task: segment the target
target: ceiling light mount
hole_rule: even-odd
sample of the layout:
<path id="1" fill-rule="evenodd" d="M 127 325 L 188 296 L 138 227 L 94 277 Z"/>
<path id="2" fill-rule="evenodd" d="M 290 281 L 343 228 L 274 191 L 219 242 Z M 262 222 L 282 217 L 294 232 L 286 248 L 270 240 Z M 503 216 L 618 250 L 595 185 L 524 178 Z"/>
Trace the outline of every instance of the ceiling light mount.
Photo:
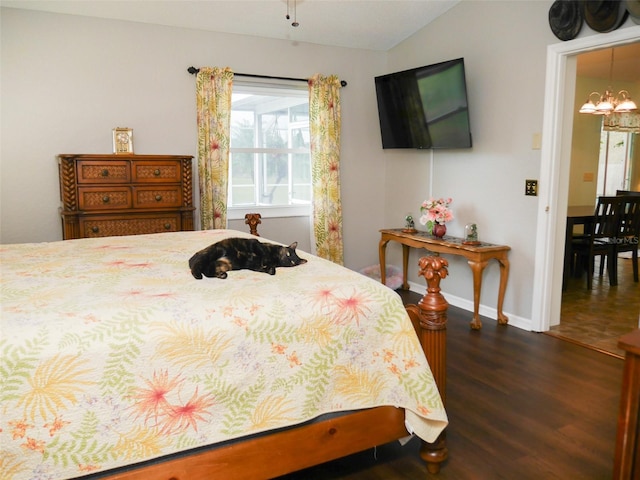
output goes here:
<path id="1" fill-rule="evenodd" d="M 299 27 L 299 23 L 297 20 L 297 0 L 287 0 L 287 13 L 285 17 L 288 21 L 289 20 L 291 19 L 290 10 L 290 1 L 292 1 L 293 5 L 293 21 L 290 25 L 294 27 Z"/>

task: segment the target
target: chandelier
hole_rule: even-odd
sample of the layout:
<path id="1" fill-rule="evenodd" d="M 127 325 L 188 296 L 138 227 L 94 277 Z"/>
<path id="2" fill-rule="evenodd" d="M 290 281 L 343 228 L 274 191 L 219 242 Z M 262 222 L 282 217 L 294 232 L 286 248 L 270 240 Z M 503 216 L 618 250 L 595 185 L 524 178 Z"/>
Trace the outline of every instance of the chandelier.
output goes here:
<path id="1" fill-rule="evenodd" d="M 637 110 L 637 106 L 630 96 L 628 90 L 621 90 L 616 94 L 614 94 L 611 87 L 613 71 L 614 57 L 614 50 L 612 47 L 611 52 L 611 59 L 609 77 L 609 86 L 603 94 L 594 91 L 590 93 L 586 101 L 579 110 L 580 113 L 599 115 L 608 115 L 612 113 L 627 113 Z"/>

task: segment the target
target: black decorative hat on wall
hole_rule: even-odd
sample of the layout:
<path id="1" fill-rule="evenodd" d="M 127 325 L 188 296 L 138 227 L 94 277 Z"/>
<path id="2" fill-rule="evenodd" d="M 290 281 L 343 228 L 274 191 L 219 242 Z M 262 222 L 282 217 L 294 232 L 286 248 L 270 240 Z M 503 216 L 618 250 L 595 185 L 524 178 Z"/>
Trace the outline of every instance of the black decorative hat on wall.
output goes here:
<path id="1" fill-rule="evenodd" d="M 586 0 L 584 3 L 584 13 L 585 21 L 590 28 L 597 32 L 604 33 L 610 32 L 620 27 L 627 18 L 628 14 L 624 4 L 618 0 Z"/>
<path id="2" fill-rule="evenodd" d="M 552 31 L 556 37 L 563 41 L 571 40 L 576 37 L 585 23 L 594 31 L 602 33 L 610 32 L 620 27 L 626 20 L 630 14 L 636 23 L 640 23 L 640 19 L 636 20 L 640 14 L 640 0 L 555 0 L 549 10 L 549 23 Z"/>
<path id="3" fill-rule="evenodd" d="M 625 0 L 624 2 L 627 11 L 630 17 L 635 23 L 640 24 L 640 0 Z"/>
<path id="4" fill-rule="evenodd" d="M 556 0 L 549 9 L 549 23 L 552 31 L 556 37 L 563 41 L 571 40 L 577 36 L 583 24 L 583 5 L 577 0 Z"/>

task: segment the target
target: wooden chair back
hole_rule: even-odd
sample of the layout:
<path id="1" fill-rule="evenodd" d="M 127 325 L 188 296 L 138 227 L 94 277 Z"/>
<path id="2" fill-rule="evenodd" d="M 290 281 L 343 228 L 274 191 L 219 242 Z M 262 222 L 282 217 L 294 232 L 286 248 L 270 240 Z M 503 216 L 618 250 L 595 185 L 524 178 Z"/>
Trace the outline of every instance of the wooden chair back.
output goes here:
<path id="1" fill-rule="evenodd" d="M 620 190 L 616 190 L 616 196 L 640 196 L 640 191 Z"/>
<path id="2" fill-rule="evenodd" d="M 638 248 L 638 237 L 640 234 L 640 196 L 625 196 L 621 202 L 620 213 L 620 225 L 617 237 L 623 239 L 627 239 L 631 242 L 635 236 L 635 247 Z"/>
<path id="3" fill-rule="evenodd" d="M 617 262 L 618 253 L 623 252 L 632 252 L 631 260 L 632 264 L 634 282 L 639 282 L 640 278 L 639 269 L 639 259 L 638 250 L 640 247 L 640 196 L 623 196 L 620 211 L 618 232 L 615 241 L 615 257 Z"/>
<path id="4" fill-rule="evenodd" d="M 594 214 L 594 220 L 591 226 L 590 237 L 592 242 L 605 238 L 613 238 L 618 236 L 620 220 L 620 215 L 624 197 L 616 196 L 603 196 L 598 198 L 598 202 Z"/>

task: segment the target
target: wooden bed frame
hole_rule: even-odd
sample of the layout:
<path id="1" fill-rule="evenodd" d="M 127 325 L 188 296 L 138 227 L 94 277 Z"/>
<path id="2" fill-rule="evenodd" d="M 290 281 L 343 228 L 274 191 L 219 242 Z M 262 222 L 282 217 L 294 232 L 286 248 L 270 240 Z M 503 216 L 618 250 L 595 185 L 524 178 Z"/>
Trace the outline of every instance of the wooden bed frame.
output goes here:
<path id="1" fill-rule="evenodd" d="M 384 444 L 407 436 L 404 410 L 389 406 L 357 411 L 343 415 L 313 422 L 217 447 L 189 454 L 175 456 L 138 466 L 132 466 L 130 470 L 99 477 L 111 480 L 209 480 L 213 478 L 222 478 L 226 480 L 255 479 L 269 479 L 300 470 Z M 424 257 L 419 260 L 420 274 L 427 281 L 427 291 L 418 304 L 406 307 L 429 363 L 443 400 L 445 400 L 446 378 L 446 329 L 448 304 L 440 292 L 439 281 L 447 276 L 447 261 L 439 257 Z M 437 473 L 448 456 L 444 431 L 434 443 L 421 442 L 420 454 L 430 473 Z M 252 234 L 259 220 L 253 217 Z"/>

